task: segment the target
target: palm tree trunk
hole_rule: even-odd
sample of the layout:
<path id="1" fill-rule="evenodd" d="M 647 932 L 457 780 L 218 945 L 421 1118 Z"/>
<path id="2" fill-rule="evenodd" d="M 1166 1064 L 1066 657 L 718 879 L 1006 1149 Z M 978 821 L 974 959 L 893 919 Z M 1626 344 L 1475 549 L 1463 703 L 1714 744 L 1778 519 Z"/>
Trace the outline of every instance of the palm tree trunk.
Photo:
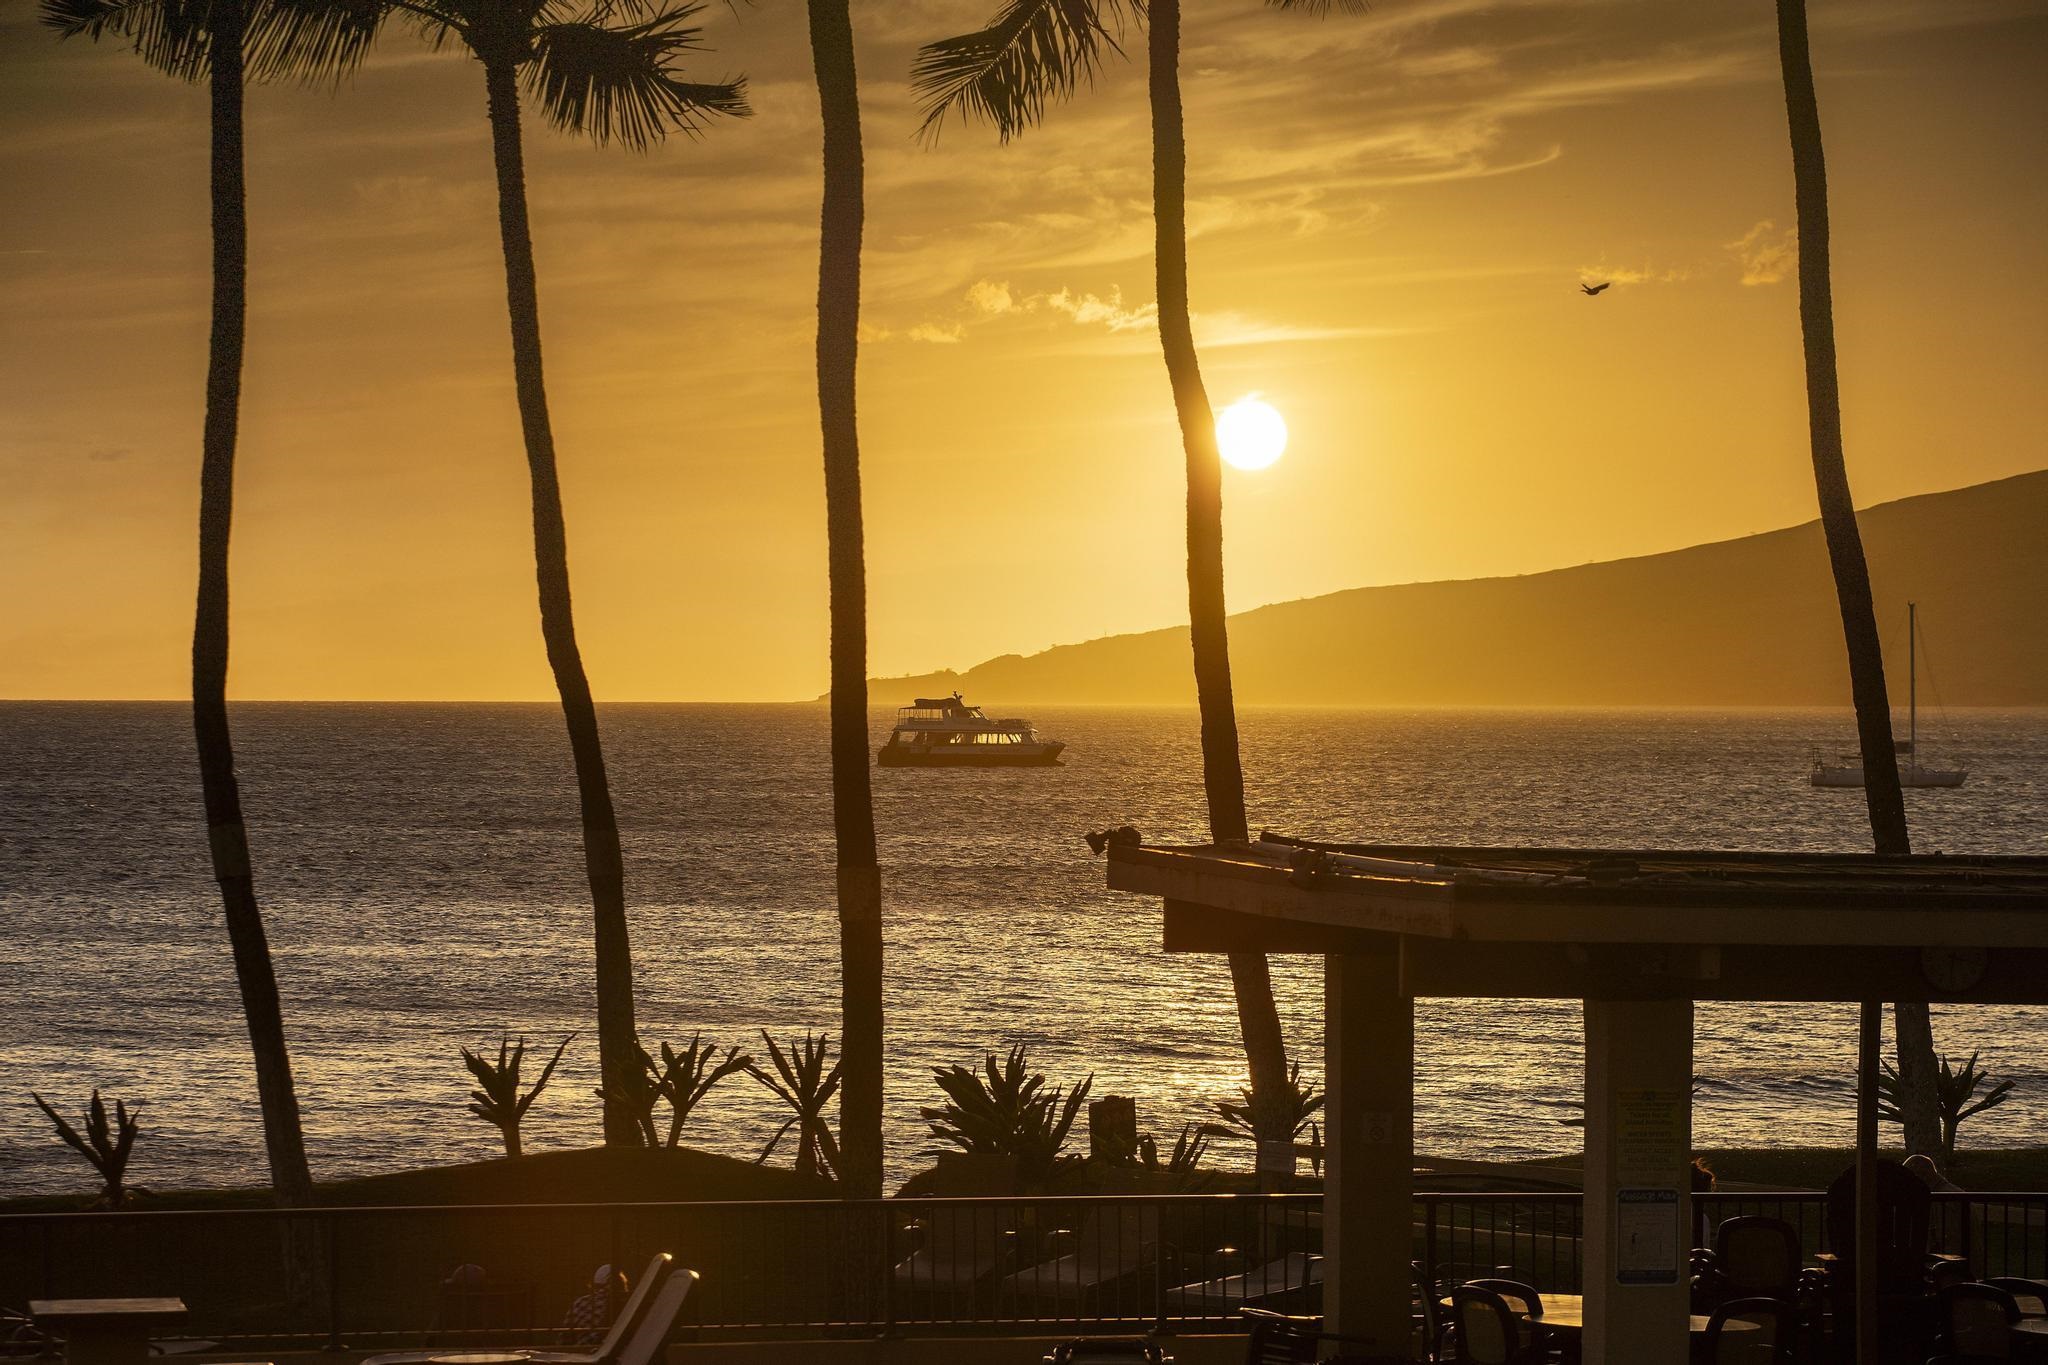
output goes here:
<path id="1" fill-rule="evenodd" d="M 1192 335 L 1186 239 L 1186 152 L 1178 74 L 1179 0 L 1154 0 L 1149 9 L 1149 75 L 1153 144 L 1158 324 L 1186 458 L 1188 567 L 1191 640 L 1200 716 L 1204 779 L 1212 838 L 1218 843 L 1249 838 L 1227 640 L 1222 533 L 1222 475 L 1211 407 L 1204 387 Z M 1232 953 L 1229 961 L 1261 1140 L 1292 1137 L 1285 1113 L 1286 1055 L 1265 956 L 1255 953 Z"/>
<path id="2" fill-rule="evenodd" d="M 600 1068 L 604 1089 L 614 1095 L 630 1094 L 639 1078 L 630 944 L 624 899 L 622 854 L 593 701 L 574 632 L 565 530 L 555 452 L 544 387 L 536 280 L 526 202 L 515 68 L 507 62 L 484 61 L 495 162 L 517 396 L 531 480 L 537 584 L 544 642 L 562 704 L 577 776 L 587 873 L 593 901 Z M 631 1114 L 610 1103 L 603 1119 L 607 1145 L 639 1146 L 643 1137 Z"/>
<path id="3" fill-rule="evenodd" d="M 808 0 L 811 41 L 824 133 L 817 346 L 816 357 L 826 493 L 830 606 L 831 756 L 842 964 L 841 1185 L 848 1198 L 879 1198 L 882 1191 L 882 1122 L 884 1081 L 883 948 L 880 883 L 868 753 L 864 544 L 856 406 L 856 374 L 864 184 L 857 78 L 848 0 Z"/>
<path id="4" fill-rule="evenodd" d="M 219 884 L 252 1051 L 272 1184 L 281 1204 L 309 1204 L 312 1189 L 273 966 L 254 883 L 239 793 L 225 696 L 229 654 L 229 556 L 246 300 L 246 229 L 243 154 L 243 7 L 232 2 L 214 10 L 210 80 L 212 151 L 213 307 L 204 423 L 199 528 L 199 573 L 193 644 L 193 715 L 213 870 Z"/>
<path id="5" fill-rule="evenodd" d="M 1778 0 L 1779 44 L 1793 160 L 1798 231 L 1798 271 L 1813 465 L 1823 526 L 1842 618 L 1860 743 L 1867 806 L 1877 854 L 1904 857 L 1911 852 L 1870 581 L 1845 465 L 1831 296 L 1830 237 L 1823 142 L 1810 59 L 1804 0 Z M 1939 1151 L 1939 1124 L 1934 1081 L 1936 1066 L 1927 1005 L 1902 1001 L 1894 1006 L 1906 1145 L 1913 1152 Z"/>

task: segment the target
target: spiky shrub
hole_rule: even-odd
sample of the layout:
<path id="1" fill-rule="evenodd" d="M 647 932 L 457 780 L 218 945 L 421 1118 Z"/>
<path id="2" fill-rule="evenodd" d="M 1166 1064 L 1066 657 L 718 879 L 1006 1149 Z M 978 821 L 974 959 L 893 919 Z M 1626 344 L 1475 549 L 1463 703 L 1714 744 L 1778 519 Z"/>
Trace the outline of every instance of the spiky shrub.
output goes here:
<path id="1" fill-rule="evenodd" d="M 675 1051 L 665 1042 L 661 1044 L 661 1062 L 659 1068 L 643 1053 L 657 1093 L 671 1108 L 665 1147 L 674 1150 L 691 1113 L 712 1087 L 733 1073 L 753 1070 L 753 1058 L 734 1047 L 727 1049 L 723 1059 L 719 1058 L 717 1044 L 701 1044 L 701 1034 L 697 1034 L 682 1052 Z M 649 1143 L 653 1146 L 653 1134 L 649 1130 Z"/>
<path id="2" fill-rule="evenodd" d="M 85 1125 L 83 1134 L 34 1091 L 31 1098 L 55 1126 L 58 1137 L 90 1163 L 103 1182 L 95 1207 L 120 1208 L 135 1191 L 126 1185 L 125 1174 L 139 1130 L 139 1122 L 120 1099 L 116 1101 L 111 1123 L 99 1090 L 95 1088 L 85 1112 Z"/>
<path id="3" fill-rule="evenodd" d="M 944 1105 L 919 1109 L 931 1135 L 967 1153 L 1015 1157 L 1021 1175 L 1030 1179 L 1043 1178 L 1058 1164 L 1077 1114 L 1092 1087 L 1093 1073 L 1069 1093 L 1060 1087 L 1047 1088 L 1044 1074 L 1029 1072 L 1025 1044 L 1014 1045 L 1000 1067 L 995 1053 L 987 1054 L 981 1072 L 960 1066 L 934 1069 L 934 1079 L 948 1099 Z"/>
<path id="4" fill-rule="evenodd" d="M 1224 1122 L 1203 1124 L 1205 1136 L 1248 1139 L 1254 1141 L 1299 1141 L 1314 1125 L 1315 1116 L 1324 1108 L 1325 1096 L 1316 1083 L 1302 1080 L 1300 1061 L 1291 1062 L 1286 1084 L 1280 1094 L 1276 1116 L 1264 1122 L 1254 1106 L 1253 1092 L 1248 1088 L 1240 1090 L 1241 1102 L 1219 1101 L 1215 1107 Z"/>
<path id="5" fill-rule="evenodd" d="M 1144 1136 L 1139 1143 L 1139 1161 L 1147 1170 L 1165 1173 L 1175 1178 L 1176 1183 L 1184 1185 L 1197 1176 L 1199 1164 L 1206 1153 L 1209 1139 L 1198 1124 L 1191 1123 L 1183 1125 L 1171 1151 L 1162 1162 L 1157 1140 L 1151 1135 Z"/>
<path id="6" fill-rule="evenodd" d="M 755 1163 L 762 1164 L 793 1128 L 798 1136 L 795 1169 L 799 1174 L 837 1180 L 839 1147 L 826 1114 L 840 1083 L 840 1063 L 826 1064 L 830 1051 L 830 1035 L 813 1036 L 808 1030 L 800 1044 L 793 1039 L 786 1053 L 765 1030 L 761 1033 L 776 1071 L 773 1076 L 749 1061 L 744 1069 L 793 1111 L 765 1146 Z"/>
<path id="7" fill-rule="evenodd" d="M 500 1130 L 508 1158 L 522 1155 L 521 1124 L 528 1110 L 547 1085 L 569 1043 L 577 1036 L 573 1033 L 564 1039 L 531 1087 L 521 1094 L 521 1069 L 526 1048 L 523 1037 L 514 1045 L 502 1034 L 496 1061 L 464 1048 L 460 1051 L 465 1064 L 480 1088 L 471 1091 L 470 1112 Z"/>
<path id="8" fill-rule="evenodd" d="M 2009 1079 L 1993 1082 L 1987 1072 L 1979 1068 L 1979 1053 L 1974 1051 L 1959 1070 L 1947 1055 L 1941 1056 L 1935 1090 L 1940 1119 L 1942 1155 L 1946 1161 L 1955 1158 L 1958 1129 L 1964 1120 L 2007 1102 L 2016 1083 Z M 1878 1085 L 1879 1117 L 1890 1122 L 1904 1123 L 1902 1084 L 1893 1062 L 1885 1061 Z M 1976 1092 L 1984 1085 L 1990 1086 L 1980 1099 Z"/>

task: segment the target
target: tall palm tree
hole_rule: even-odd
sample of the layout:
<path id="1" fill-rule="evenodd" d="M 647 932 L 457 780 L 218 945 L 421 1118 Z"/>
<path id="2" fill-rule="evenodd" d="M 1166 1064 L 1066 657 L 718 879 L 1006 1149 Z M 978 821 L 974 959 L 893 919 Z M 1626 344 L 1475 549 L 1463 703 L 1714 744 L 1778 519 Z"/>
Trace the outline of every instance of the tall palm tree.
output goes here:
<path id="1" fill-rule="evenodd" d="M 202 445 L 198 580 L 193 643 L 193 715 L 212 866 L 219 889 L 252 1050 L 271 1181 L 282 1204 L 309 1203 L 312 1187 L 275 975 L 255 885 L 236 772 L 225 693 L 229 659 L 229 551 L 245 325 L 247 236 L 244 171 L 243 103 L 245 81 L 285 76 L 308 80 L 336 79 L 354 67 L 375 35 L 375 8 L 346 0 L 43 0 L 42 21 L 60 35 L 124 40 L 147 64 L 181 79 L 208 82 L 210 103 L 213 276 L 211 328 Z"/>
<path id="2" fill-rule="evenodd" d="M 808 0 L 810 36 L 823 125 L 823 169 L 816 357 L 827 508 L 831 695 L 831 754 L 842 972 L 841 1186 L 847 1197 L 875 1199 L 882 1193 L 882 1118 L 884 1085 L 883 946 L 880 885 L 868 750 L 864 544 L 856 406 L 856 380 L 864 183 L 857 77 L 848 0 Z"/>
<path id="3" fill-rule="evenodd" d="M 1795 181 L 1799 287 L 1812 459 L 1823 528 L 1842 618 L 1860 746 L 1868 815 L 1877 854 L 1907 856 L 1911 849 L 1869 574 L 1846 471 L 1842 431 L 1831 291 L 1830 238 L 1824 150 L 1810 56 L 1804 0 L 1777 0 L 1780 54 Z M 1900 1001 L 1894 1007 L 1906 1146 L 1914 1152 L 1939 1152 L 1940 1133 L 1935 1084 L 1936 1060 L 1927 1005 Z"/>
<path id="4" fill-rule="evenodd" d="M 530 475 L 537 586 L 543 637 L 568 730 L 579 791 L 586 869 L 593 902 L 600 1071 L 605 1093 L 629 1095 L 639 1078 L 630 942 L 625 906 L 622 852 L 593 700 L 575 634 L 562 501 L 543 373 L 536 275 L 526 200 L 520 101 L 522 85 L 555 127 L 641 151 L 673 130 L 695 135 L 709 115 L 747 116 L 744 80 L 705 84 L 682 81 L 674 65 L 682 54 L 700 48 L 699 31 L 685 24 L 702 6 L 666 8 L 639 0 L 599 0 L 577 9 L 557 0 L 389 0 L 391 9 L 410 18 L 436 47 L 459 41 L 482 63 L 494 154 L 517 399 Z M 641 1133 L 630 1112 L 607 1103 L 603 1127 L 608 1145 L 638 1145 Z"/>
<path id="5" fill-rule="evenodd" d="M 1213 840 L 1245 841 L 1248 829 L 1227 642 L 1222 536 L 1221 466 L 1212 413 L 1193 340 L 1187 276 L 1185 139 L 1178 73 L 1180 0 L 1010 0 L 986 28 L 924 46 L 913 70 L 913 84 L 925 102 L 924 132 L 934 137 L 949 113 L 991 122 L 1003 142 L 1041 121 L 1048 100 L 1068 97 L 1091 80 L 1105 52 L 1121 52 L 1117 39 L 1126 23 L 1144 16 L 1149 24 L 1149 86 L 1152 132 L 1158 321 L 1163 354 L 1182 438 L 1186 466 L 1188 574 L 1192 653 L 1199 705 L 1205 791 Z M 1286 1055 L 1266 958 L 1258 953 L 1233 953 L 1228 958 L 1260 1132 L 1269 1139 L 1289 1138 Z M 1267 0 L 1273 8 L 1324 15 L 1333 0 Z M 1363 10 L 1362 0 L 1335 0 L 1345 10 Z"/>

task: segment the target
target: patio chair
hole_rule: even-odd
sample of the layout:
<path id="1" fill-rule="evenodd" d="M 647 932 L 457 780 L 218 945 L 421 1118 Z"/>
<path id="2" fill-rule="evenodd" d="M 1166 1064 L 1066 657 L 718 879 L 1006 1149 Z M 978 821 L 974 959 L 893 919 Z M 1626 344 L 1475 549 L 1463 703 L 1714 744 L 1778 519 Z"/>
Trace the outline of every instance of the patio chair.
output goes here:
<path id="1" fill-rule="evenodd" d="M 1481 1278 L 1465 1282 L 1467 1286 L 1489 1290 L 1507 1300 L 1513 1309 L 1533 1321 L 1540 1320 L 1543 1314 L 1543 1307 L 1540 1294 L 1534 1287 L 1522 1282 L 1504 1278 Z"/>
<path id="2" fill-rule="evenodd" d="M 1440 1308 L 1438 1290 L 1419 1262 L 1410 1262 L 1411 1292 L 1415 1302 L 1414 1323 L 1414 1339 L 1410 1354 L 1417 1360 L 1434 1364 L 1442 1359 L 1445 1325 Z"/>
<path id="3" fill-rule="evenodd" d="M 1505 1264 L 1487 1264 L 1475 1262 L 1439 1261 L 1430 1267 L 1430 1275 L 1437 1288 L 1437 1298 L 1448 1298 L 1456 1286 L 1483 1278 L 1513 1278 L 1513 1267 Z"/>
<path id="4" fill-rule="evenodd" d="M 1957 1258 L 1928 1255 L 1932 1194 L 1921 1180 L 1893 1161 L 1879 1160 L 1876 1170 L 1878 1261 L 1873 1269 L 1878 1299 L 1879 1329 L 1883 1340 L 1897 1348 L 1925 1342 L 1930 1334 L 1934 1269 Z M 1843 1359 L 1853 1359 L 1855 1344 L 1855 1282 L 1862 1272 L 1856 1263 L 1856 1204 L 1855 1167 L 1846 1168 L 1829 1186 L 1826 1196 L 1826 1231 L 1832 1252 L 1819 1255 L 1825 1296 L 1829 1300 L 1836 1353 Z"/>
<path id="5" fill-rule="evenodd" d="M 1947 1286 L 1939 1292 L 1938 1339 L 1943 1353 L 1973 1359 L 2000 1360 L 2014 1356 L 2011 1327 L 2021 1319 L 2012 1295 L 1987 1283 L 1967 1282 Z"/>
<path id="6" fill-rule="evenodd" d="M 1712 1247 L 1696 1253 L 1695 1300 L 1710 1312 L 1713 1306 L 1728 1299 L 1768 1297 L 1791 1301 L 1798 1294 L 1805 1253 L 1797 1230 L 1782 1219 L 1748 1214 L 1723 1220 L 1716 1229 Z"/>
<path id="7" fill-rule="evenodd" d="M 1159 1211 L 1155 1205 L 1118 1203 L 1105 1212 L 1099 1206 L 1088 1210 L 1077 1233 L 1055 1232 L 1056 1243 L 1072 1249 L 998 1279 L 996 1288 L 999 1301 L 1021 1302 L 1058 1312 L 1078 1311 L 1119 1281 L 1156 1262 L 1159 1256 Z"/>
<path id="8" fill-rule="evenodd" d="M 1536 1365 L 1551 1358 L 1548 1349 L 1506 1297 L 1489 1288 L 1467 1284 L 1451 1289 L 1451 1326 L 1446 1338 L 1451 1350 L 1450 1360 L 1465 1365 Z"/>
<path id="9" fill-rule="evenodd" d="M 1711 1313 L 1705 1332 L 1696 1338 L 1691 1355 L 1695 1365 L 1784 1365 L 1794 1359 L 1794 1344 L 1797 1338 L 1796 1313 L 1788 1301 L 1766 1296 L 1753 1296 L 1725 1301 Z M 1731 1323 L 1742 1325 L 1731 1329 Z"/>
<path id="10" fill-rule="evenodd" d="M 1919 1294 L 1927 1287 L 1932 1263 L 1952 1259 L 1944 1256 L 1930 1257 L 1928 1251 L 1932 1196 L 1926 1185 L 1894 1161 L 1880 1160 L 1877 1164 L 1878 1237 L 1880 1257 L 1877 1269 L 1879 1294 Z M 1830 1271 L 1831 1288 L 1846 1294 L 1854 1270 L 1856 1189 L 1853 1165 L 1831 1182 L 1826 1193 L 1826 1229 L 1833 1253 L 1820 1258 Z"/>
<path id="11" fill-rule="evenodd" d="M 659 1330 L 653 1346 L 638 1358 L 637 1365 L 648 1365 L 669 1331 L 685 1297 L 698 1278 L 694 1271 L 675 1272 L 672 1255 L 659 1252 L 651 1261 L 600 1344 L 588 1352 L 531 1352 L 515 1346 L 504 1350 L 547 1365 L 629 1365 L 644 1330 Z M 388 1353 L 369 1357 L 358 1365 L 428 1365 L 436 1355 L 448 1354 L 444 1347 L 429 1350 Z M 666 1307 L 667 1318 L 657 1323 L 655 1318 Z M 672 1289 L 672 1282 L 679 1282 L 681 1287 Z"/>

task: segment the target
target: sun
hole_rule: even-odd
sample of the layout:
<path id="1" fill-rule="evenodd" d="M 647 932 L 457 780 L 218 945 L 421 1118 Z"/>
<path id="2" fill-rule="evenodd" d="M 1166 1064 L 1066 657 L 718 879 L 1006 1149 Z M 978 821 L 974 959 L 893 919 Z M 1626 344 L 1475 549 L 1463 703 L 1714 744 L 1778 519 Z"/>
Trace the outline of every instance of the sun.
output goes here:
<path id="1" fill-rule="evenodd" d="M 1248 471 L 1262 470 L 1277 462 L 1288 444 L 1288 429 L 1280 413 L 1254 393 L 1225 408 L 1216 420 L 1216 435 L 1222 459 L 1235 468 Z"/>

